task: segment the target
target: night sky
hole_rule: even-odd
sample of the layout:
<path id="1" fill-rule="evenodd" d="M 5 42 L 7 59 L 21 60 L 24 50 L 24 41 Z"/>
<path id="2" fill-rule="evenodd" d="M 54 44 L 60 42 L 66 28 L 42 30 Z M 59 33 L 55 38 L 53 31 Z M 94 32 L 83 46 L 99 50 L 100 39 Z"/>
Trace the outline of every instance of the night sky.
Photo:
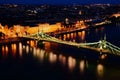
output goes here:
<path id="1" fill-rule="evenodd" d="M 115 4 L 120 4 L 120 0 L 0 0 L 0 3 L 3 4 L 88 4 L 99 3 L 103 3 L 108 4 L 106 3 Z"/>

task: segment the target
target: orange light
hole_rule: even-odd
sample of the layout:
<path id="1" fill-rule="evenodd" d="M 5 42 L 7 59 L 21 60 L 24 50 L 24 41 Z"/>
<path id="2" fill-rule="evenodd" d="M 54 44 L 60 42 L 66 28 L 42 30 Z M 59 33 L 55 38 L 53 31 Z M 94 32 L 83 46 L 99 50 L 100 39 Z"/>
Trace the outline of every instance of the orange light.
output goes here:
<path id="1" fill-rule="evenodd" d="M 21 58 L 22 56 L 22 43 L 20 41 L 19 46 L 19 54 Z"/>
<path id="2" fill-rule="evenodd" d="M 82 31 L 81 36 L 81 38 L 84 42 L 85 38 L 85 31 Z"/>
<path id="3" fill-rule="evenodd" d="M 8 54 L 8 46 L 5 47 L 6 55 Z"/>
<path id="4" fill-rule="evenodd" d="M 16 44 L 11 44 L 12 50 L 12 55 L 15 57 L 17 47 Z"/>
<path id="5" fill-rule="evenodd" d="M 102 64 L 98 64 L 97 67 L 97 73 L 99 77 L 102 77 L 104 72 L 104 66 Z"/>
<path id="6" fill-rule="evenodd" d="M 5 50 L 4 46 L 2 46 L 2 52 L 4 55 Z"/>
<path id="7" fill-rule="evenodd" d="M 101 59 L 105 59 L 107 56 L 107 54 L 103 54 L 102 56 L 101 54 Z"/>
<path id="8" fill-rule="evenodd" d="M 76 64 L 76 60 L 70 56 L 68 58 L 68 66 L 71 71 L 75 68 Z"/>
<path id="9" fill-rule="evenodd" d="M 53 63 L 57 61 L 57 55 L 52 53 L 53 52 L 49 53 L 49 60 L 52 64 Z"/>
<path id="10" fill-rule="evenodd" d="M 85 65 L 85 61 L 83 60 L 81 61 L 80 62 L 80 67 L 79 65 L 80 69 L 80 72 L 83 73 L 84 71 Z"/>
<path id="11" fill-rule="evenodd" d="M 59 56 L 59 60 L 64 66 L 66 63 L 66 57 L 60 54 Z"/>

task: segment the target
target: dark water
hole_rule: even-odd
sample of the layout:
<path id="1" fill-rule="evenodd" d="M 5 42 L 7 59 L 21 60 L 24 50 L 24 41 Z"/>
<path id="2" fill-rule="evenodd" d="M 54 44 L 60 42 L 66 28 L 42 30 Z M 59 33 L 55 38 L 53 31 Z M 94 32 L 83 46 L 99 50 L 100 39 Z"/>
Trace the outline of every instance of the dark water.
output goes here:
<path id="1" fill-rule="evenodd" d="M 119 80 L 120 78 L 120 57 L 112 55 L 108 55 L 103 59 L 99 53 L 97 52 L 82 49 L 76 48 L 78 47 L 67 46 L 59 44 L 46 42 L 44 47 L 38 47 L 36 41 L 27 41 L 27 44 L 22 43 L 24 42 L 20 42 L 9 44 L 7 44 L 0 46 L 0 78 L 1 80 L 8 79 L 12 80 L 11 79 L 29 80 L 33 79 L 31 80 Z M 104 38 L 105 33 L 107 37 L 107 41 L 111 42 L 111 43 L 116 45 L 120 47 L 120 26 L 112 25 L 106 25 L 108 26 L 104 26 L 97 29 L 92 29 L 85 31 L 75 33 L 64 35 L 59 37 L 61 40 L 61 38 L 65 40 L 79 42 L 92 42 L 97 41 Z"/>

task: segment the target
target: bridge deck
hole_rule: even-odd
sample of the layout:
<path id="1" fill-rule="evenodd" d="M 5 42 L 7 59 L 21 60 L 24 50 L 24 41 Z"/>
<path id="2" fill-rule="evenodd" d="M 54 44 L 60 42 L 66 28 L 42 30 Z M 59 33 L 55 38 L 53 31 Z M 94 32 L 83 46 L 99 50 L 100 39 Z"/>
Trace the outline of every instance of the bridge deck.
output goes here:
<path id="1" fill-rule="evenodd" d="M 80 48 L 83 48 L 93 50 L 98 52 L 107 53 L 111 54 L 118 55 L 120 56 L 120 48 L 106 41 L 106 37 L 105 35 L 104 40 L 101 40 L 97 42 L 87 43 L 77 43 L 68 41 L 60 40 L 54 37 L 52 37 L 46 34 L 41 32 L 42 33 L 37 33 L 32 35 L 26 36 L 23 37 L 36 40 L 40 41 L 39 40 L 43 41 L 52 42 L 53 42 L 66 45 L 73 46 Z"/>

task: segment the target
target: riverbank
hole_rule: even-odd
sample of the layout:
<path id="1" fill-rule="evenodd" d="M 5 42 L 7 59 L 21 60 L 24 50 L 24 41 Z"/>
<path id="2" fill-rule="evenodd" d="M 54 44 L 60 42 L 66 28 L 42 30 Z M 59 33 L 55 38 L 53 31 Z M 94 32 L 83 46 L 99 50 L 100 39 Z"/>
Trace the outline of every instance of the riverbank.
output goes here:
<path id="1" fill-rule="evenodd" d="M 25 40 L 21 37 L 13 37 L 13 38 L 1 39 L 0 40 L 0 45 L 11 43 L 22 41 Z"/>

